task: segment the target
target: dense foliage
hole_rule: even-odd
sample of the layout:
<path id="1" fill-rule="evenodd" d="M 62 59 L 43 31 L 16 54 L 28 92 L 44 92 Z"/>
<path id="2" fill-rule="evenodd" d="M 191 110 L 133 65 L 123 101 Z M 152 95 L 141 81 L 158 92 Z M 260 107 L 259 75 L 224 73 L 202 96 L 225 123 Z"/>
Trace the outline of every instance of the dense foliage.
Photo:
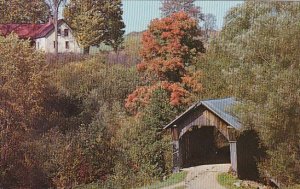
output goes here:
<path id="1" fill-rule="evenodd" d="M 6 38 L 0 37 L 0 92 L 1 96 L 0 101 L 0 139 L 1 143 L 0 150 L 1 155 L 0 162 L 0 173 L 1 187 L 7 188 L 16 187 L 32 187 L 43 186 L 44 182 L 43 177 L 37 177 L 37 175 L 45 175 L 42 165 L 42 161 L 40 151 L 42 150 L 39 145 L 34 142 L 39 139 L 39 134 L 45 131 L 49 126 L 49 121 L 52 114 L 51 109 L 48 109 L 46 103 L 47 99 L 52 94 L 48 92 L 46 79 L 43 72 L 44 68 L 44 63 L 42 55 L 36 52 L 30 45 L 28 41 L 19 41 L 16 36 L 11 35 Z"/>
<path id="2" fill-rule="evenodd" d="M 225 82 L 215 79 L 218 86 L 220 86 L 221 91 L 227 88 L 230 92 L 228 94 L 238 97 L 242 104 L 238 109 L 238 114 L 245 126 L 249 129 L 254 129 L 259 133 L 263 146 L 267 147 L 267 159 L 261 159 L 260 170 L 261 176 L 271 176 L 277 178 L 281 183 L 288 184 L 299 183 L 300 179 L 299 164 L 300 166 L 300 151 L 299 144 L 300 140 L 299 90 L 300 86 L 299 77 L 299 53 L 296 47 L 299 42 L 299 18 L 300 4 L 289 2 L 278 2 L 266 3 L 246 2 L 240 6 L 232 9 L 225 18 L 225 25 L 221 32 L 220 37 L 215 41 L 210 53 L 219 58 L 209 58 L 217 65 L 221 65 L 221 69 L 217 69 L 218 77 L 222 78 L 226 78 Z M 219 64 L 222 59 L 223 63 Z"/>
<path id="3" fill-rule="evenodd" d="M 20 41 L 14 35 L 0 40 L 1 57 L 0 62 L 1 75 L 0 86 L 1 96 L 0 107 L 1 133 L 0 137 L 1 143 L 0 176 L 2 188 L 34 188 L 55 186 L 56 187 L 71 187 L 80 184 L 107 180 L 108 175 L 112 174 L 117 151 L 111 140 L 118 129 L 121 121 L 117 119 L 125 116 L 124 103 L 125 99 L 138 83 L 138 79 L 135 68 L 128 68 L 121 65 L 107 65 L 104 56 L 77 63 L 69 63 L 63 66 L 55 66 L 45 65 L 44 56 L 30 47 L 29 41 Z"/>
<path id="4" fill-rule="evenodd" d="M 261 141 L 260 146 L 266 148 L 266 158 L 258 159 L 260 176 L 277 178 L 280 183 L 287 185 L 299 184 L 300 180 L 300 109 L 300 91 L 299 47 L 300 4 L 295 2 L 282 2 L 260 3 L 248 1 L 230 10 L 225 18 L 225 25 L 217 38 L 211 41 L 206 52 L 203 46 L 200 29 L 197 21 L 184 12 L 177 12 L 161 19 L 154 19 L 143 34 L 141 45 L 139 33 L 126 40 L 124 54 L 131 57 L 134 63 L 125 65 L 112 63 L 110 57 L 112 53 L 82 57 L 82 59 L 58 64 L 45 64 L 45 55 L 34 50 L 30 45 L 30 41 L 19 40 L 15 35 L 0 38 L 0 188 L 73 188 L 79 185 L 94 183 L 104 188 L 129 188 L 145 185 L 163 178 L 170 173 L 172 160 L 170 134 L 161 129 L 188 105 L 198 99 L 236 96 L 241 103 L 235 110 L 246 130 L 258 134 Z M 97 14 L 100 6 L 92 6 L 86 2 L 72 0 L 65 11 L 73 28 L 78 28 L 77 35 L 86 47 L 104 42 L 118 50 L 122 42 L 123 26 L 121 19 L 120 1 L 90 1 L 108 4 L 100 9 L 110 12 L 111 20 Z M 91 24 L 85 28 L 80 24 Z M 117 31 L 115 36 L 110 31 Z M 139 61 L 137 66 L 131 66 Z"/>
<path id="5" fill-rule="evenodd" d="M 46 22 L 48 21 L 49 13 L 49 9 L 45 1 L 35 0 L 27 1 L 29 0 L 9 0 L 11 1 L 4 0 L 0 0 L 0 24 L 11 23 L 41 23 Z"/>
<path id="6" fill-rule="evenodd" d="M 177 109 L 170 105 L 168 101 L 168 93 L 162 89 L 157 89 L 154 93 L 147 107 L 145 107 L 138 117 L 131 117 L 127 119 L 128 120 L 121 125 L 123 125 L 117 134 L 118 141 L 116 141 L 119 151 L 121 152 L 115 168 L 115 176 L 113 177 L 117 183 L 125 188 L 132 187 L 136 185 L 144 185 L 161 179 L 171 171 L 171 152 L 170 137 L 163 132 L 162 126 L 166 124 L 178 113 Z"/>
<path id="7" fill-rule="evenodd" d="M 54 173 L 54 183 L 58 186 L 63 187 L 99 181 L 104 182 L 109 175 L 113 173 L 113 169 L 117 155 L 117 152 L 111 140 L 120 126 L 121 120 L 126 114 L 123 103 L 126 97 L 135 87 L 138 84 L 137 75 L 134 68 L 127 68 L 121 65 L 113 65 L 105 64 L 104 57 L 98 57 L 83 62 L 68 64 L 52 73 L 53 80 L 58 89 L 68 98 L 71 99 L 73 106 L 67 119 L 69 123 L 60 127 L 57 132 L 49 133 L 48 139 L 44 141 L 52 149 L 50 159 L 55 162 L 55 168 L 59 168 Z M 53 135 L 57 138 L 57 142 L 48 142 L 53 140 Z"/>
<path id="8" fill-rule="evenodd" d="M 112 47 L 114 51 L 118 51 L 120 49 L 123 42 L 123 36 L 125 32 L 124 30 L 125 26 L 122 20 L 122 16 L 123 12 L 121 8 L 122 4 L 120 0 L 108 0 L 102 1 L 84 0 L 70 0 L 64 10 L 64 17 L 72 29 L 76 38 L 80 45 L 84 48 L 86 53 L 89 53 L 90 46 L 98 46 L 103 42 L 108 45 Z"/>
<path id="9" fill-rule="evenodd" d="M 152 92 L 159 88 L 163 88 L 170 93 L 169 100 L 173 106 L 177 106 L 189 103 L 192 97 L 191 92 L 194 91 L 201 91 L 202 88 L 200 83 L 196 79 L 201 74 L 197 72 L 192 73 L 189 69 L 193 64 L 195 58 L 205 51 L 203 44 L 199 38 L 201 34 L 195 19 L 191 18 L 184 12 L 173 13 L 170 17 L 160 19 L 156 19 L 152 21 L 147 31 L 143 34 L 141 56 L 142 60 L 138 67 L 139 72 L 143 73 L 144 86 L 137 88 L 127 99 L 126 107 L 135 114 L 141 106 L 142 107 L 149 102 Z"/>

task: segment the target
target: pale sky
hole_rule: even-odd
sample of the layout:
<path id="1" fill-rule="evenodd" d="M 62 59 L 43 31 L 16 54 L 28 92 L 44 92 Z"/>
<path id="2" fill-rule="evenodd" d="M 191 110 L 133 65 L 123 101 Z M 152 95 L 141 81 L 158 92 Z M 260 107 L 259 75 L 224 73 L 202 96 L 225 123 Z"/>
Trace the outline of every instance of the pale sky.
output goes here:
<path id="1" fill-rule="evenodd" d="M 160 17 L 160 11 L 159 9 L 161 5 L 161 0 L 123 0 L 123 9 L 124 13 L 123 17 L 126 27 L 126 33 L 129 33 L 133 31 L 142 31 L 146 29 L 152 19 Z M 233 7 L 239 4 L 243 3 L 243 1 L 235 1 L 225 0 L 221 1 L 207 0 L 199 0 L 194 3 L 202 8 L 203 13 L 208 14 L 206 13 L 211 13 L 215 15 L 217 19 L 217 26 L 219 30 L 223 24 L 223 18 L 228 10 Z"/>
<path id="2" fill-rule="evenodd" d="M 131 32 L 135 31 L 139 32 L 140 31 L 146 30 L 148 25 L 149 25 L 151 20 L 155 19 L 160 17 L 160 13 L 161 1 L 159 0 L 122 0 L 123 4 L 123 19 L 125 23 L 126 27 L 125 29 L 127 34 Z M 217 29 L 221 29 L 223 24 L 223 19 L 227 11 L 231 8 L 239 4 L 243 3 L 243 1 L 231 0 L 225 0 L 221 1 L 215 0 L 196 0 L 196 6 L 201 6 L 203 14 L 211 13 L 215 15 L 217 20 Z"/>

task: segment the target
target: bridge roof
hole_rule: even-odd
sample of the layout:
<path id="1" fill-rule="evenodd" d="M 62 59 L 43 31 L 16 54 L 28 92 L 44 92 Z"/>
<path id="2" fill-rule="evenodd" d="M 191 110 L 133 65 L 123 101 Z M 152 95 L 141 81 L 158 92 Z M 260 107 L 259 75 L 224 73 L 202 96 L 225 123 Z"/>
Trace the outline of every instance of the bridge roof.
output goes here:
<path id="1" fill-rule="evenodd" d="M 179 116 L 163 128 L 166 129 L 170 127 L 183 119 L 189 114 L 193 111 L 195 111 L 198 107 L 203 106 L 205 107 L 229 125 L 238 130 L 239 130 L 243 127 L 242 126 L 237 118 L 233 115 L 231 110 L 234 105 L 238 104 L 238 101 L 235 100 L 235 98 L 226 98 L 222 99 L 216 99 L 200 101 L 196 103 L 191 106 L 184 112 Z"/>

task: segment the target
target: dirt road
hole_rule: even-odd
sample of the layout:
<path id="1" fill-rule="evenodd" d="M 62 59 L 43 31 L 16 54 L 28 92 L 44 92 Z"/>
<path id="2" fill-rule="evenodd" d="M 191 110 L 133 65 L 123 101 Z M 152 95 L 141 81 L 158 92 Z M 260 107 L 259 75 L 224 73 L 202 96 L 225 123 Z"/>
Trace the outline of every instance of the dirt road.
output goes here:
<path id="1" fill-rule="evenodd" d="M 230 167 L 230 164 L 216 164 L 212 165 L 204 165 L 183 169 L 188 172 L 188 174 L 185 183 L 185 188 L 190 189 L 226 189 L 219 184 L 218 185 L 217 177 L 219 173 L 228 172 Z"/>
<path id="2" fill-rule="evenodd" d="M 187 177 L 184 182 L 179 183 L 168 187 L 162 188 L 165 189 L 173 189 L 177 188 L 194 189 L 226 189 L 219 184 L 218 183 L 217 178 L 218 174 L 225 172 L 229 172 L 230 164 L 215 164 L 213 165 L 204 165 L 187 168 L 183 169 L 183 170 L 188 172 Z"/>

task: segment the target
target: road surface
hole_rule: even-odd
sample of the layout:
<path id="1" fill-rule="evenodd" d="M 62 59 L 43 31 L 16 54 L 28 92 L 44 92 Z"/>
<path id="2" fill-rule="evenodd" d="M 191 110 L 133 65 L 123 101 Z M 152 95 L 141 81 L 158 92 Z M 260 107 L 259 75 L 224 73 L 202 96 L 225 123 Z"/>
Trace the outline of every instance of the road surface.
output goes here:
<path id="1" fill-rule="evenodd" d="M 213 165 L 204 165 L 187 168 L 183 169 L 183 170 L 188 172 L 187 176 L 184 182 L 179 183 L 165 188 L 163 189 L 174 189 L 178 187 L 180 187 L 188 189 L 226 189 L 218 183 L 217 178 L 218 174 L 225 172 L 228 172 L 230 168 L 230 164 L 215 164 Z"/>

